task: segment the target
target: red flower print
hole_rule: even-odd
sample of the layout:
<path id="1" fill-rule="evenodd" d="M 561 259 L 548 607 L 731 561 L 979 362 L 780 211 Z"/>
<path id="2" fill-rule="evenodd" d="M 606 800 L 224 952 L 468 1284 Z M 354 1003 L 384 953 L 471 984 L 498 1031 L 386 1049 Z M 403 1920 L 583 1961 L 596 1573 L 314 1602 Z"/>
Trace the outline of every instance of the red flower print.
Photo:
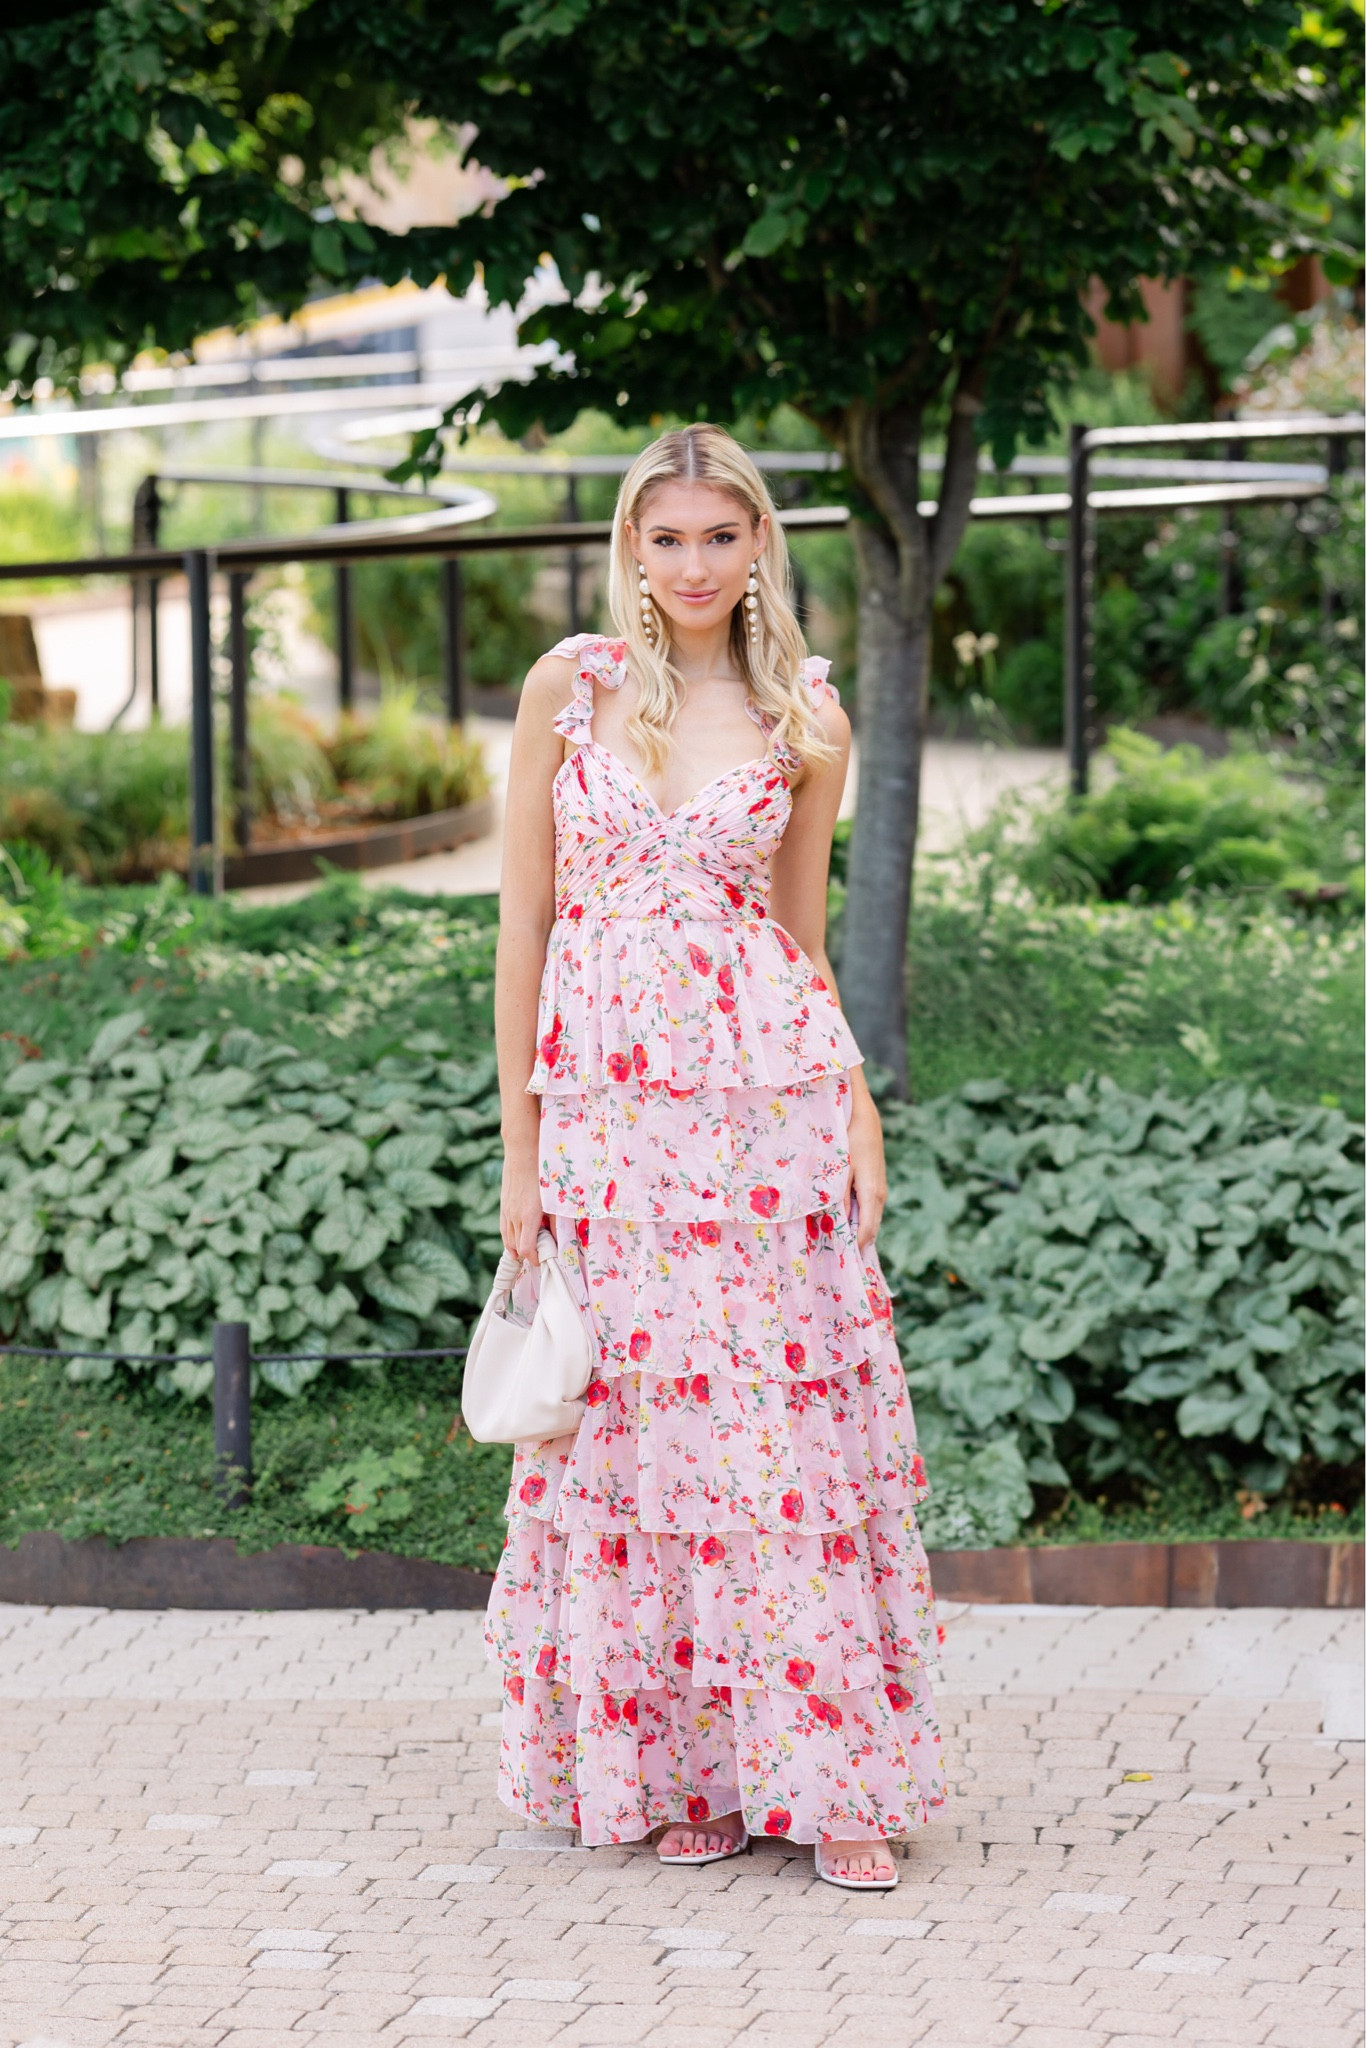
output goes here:
<path id="1" fill-rule="evenodd" d="M 546 1491 L 546 1480 L 541 1474 L 533 1473 L 524 1480 L 519 1491 L 519 1497 L 526 1505 L 535 1505 L 541 1501 Z"/>
<path id="2" fill-rule="evenodd" d="M 689 1382 L 685 1377 L 677 1376 L 672 1381 L 674 1390 L 679 1399 L 686 1399 L 689 1391 Z"/>
<path id="3" fill-rule="evenodd" d="M 607 1066 L 610 1078 L 618 1083 L 630 1080 L 632 1069 L 630 1054 L 618 1051 L 609 1054 L 607 1058 Z"/>
<path id="4" fill-rule="evenodd" d="M 873 1373 L 872 1366 L 866 1359 L 858 1363 L 856 1370 L 859 1383 L 865 1387 L 873 1385 Z"/>
<path id="5" fill-rule="evenodd" d="M 833 1730 L 839 1729 L 842 1725 L 842 1713 L 839 1707 L 831 1703 L 825 1703 L 824 1717 L 828 1726 Z"/>
<path id="6" fill-rule="evenodd" d="M 629 1341 L 629 1353 L 632 1361 L 638 1362 L 647 1357 L 651 1351 L 652 1343 L 651 1335 L 645 1330 L 638 1329 L 632 1332 Z"/>
<path id="7" fill-rule="evenodd" d="M 918 1489 L 925 1487 L 926 1483 L 926 1472 L 922 1457 L 917 1452 L 912 1461 L 911 1474 L 913 1485 Z"/>
<path id="8" fill-rule="evenodd" d="M 571 1809 L 571 1818 L 572 1824 L 576 1827 L 581 1826 L 581 1819 L 580 1802 L 575 1800 Z"/>
<path id="9" fill-rule="evenodd" d="M 635 1073 L 639 1076 L 644 1076 L 647 1070 L 649 1062 L 645 1046 L 638 1041 L 631 1046 L 631 1057 Z"/>
<path id="10" fill-rule="evenodd" d="M 834 1219 L 827 1211 L 820 1216 L 820 1229 L 823 1235 L 832 1235 L 834 1230 Z"/>
<path id="11" fill-rule="evenodd" d="M 814 990 L 824 992 L 828 990 L 828 985 L 819 974 L 813 974 L 809 984 L 810 988 Z"/>
<path id="12" fill-rule="evenodd" d="M 606 1381 L 599 1379 L 593 1379 L 585 1390 L 585 1399 L 589 1407 L 595 1407 L 606 1403 L 610 1398 L 610 1389 Z"/>
<path id="13" fill-rule="evenodd" d="M 715 1221 L 701 1221 L 690 1226 L 692 1234 L 698 1244 L 709 1247 L 718 1247 L 721 1241 L 721 1226 Z"/>
<path id="14" fill-rule="evenodd" d="M 687 1798 L 687 1816 L 689 1821 L 696 1824 L 706 1821 L 710 1816 L 710 1808 L 708 1800 L 699 1794 Z"/>
<path id="15" fill-rule="evenodd" d="M 783 1518 L 792 1522 L 800 1521 L 804 1511 L 804 1498 L 800 1491 L 795 1489 L 784 1493 L 780 1503 L 780 1513 Z"/>
<path id="16" fill-rule="evenodd" d="M 762 1185 L 751 1190 L 749 1200 L 751 1209 L 762 1218 L 770 1218 L 775 1215 L 780 1201 L 780 1190 L 770 1185 Z"/>
<path id="17" fill-rule="evenodd" d="M 889 1681 L 886 1687 L 887 1699 L 893 1710 L 899 1713 L 905 1711 L 913 1705 L 913 1696 L 896 1681 Z"/>
<path id="18" fill-rule="evenodd" d="M 696 973 L 701 976 L 709 976 L 712 970 L 712 961 L 710 955 L 701 947 L 693 942 L 689 942 L 687 950 L 689 962 Z"/>
<path id="19" fill-rule="evenodd" d="M 804 1345 L 796 1341 L 788 1341 L 785 1346 L 785 1363 L 788 1370 L 794 1373 L 799 1372 L 806 1362 L 806 1354 Z"/>
<path id="20" fill-rule="evenodd" d="M 745 898 L 743 889 L 738 885 L 732 882 L 726 882 L 724 886 L 724 893 L 733 908 L 740 909 L 744 908 Z"/>
<path id="21" fill-rule="evenodd" d="M 617 1185 L 614 1179 L 608 1181 L 604 1196 L 604 1206 L 609 1209 L 614 1205 L 617 1192 Z"/>
<path id="22" fill-rule="evenodd" d="M 772 1836 L 783 1836 L 789 1832 L 792 1822 L 791 1812 L 784 1808 L 778 1807 L 771 1810 L 764 1819 L 764 1834 Z"/>
<path id="23" fill-rule="evenodd" d="M 582 918 L 584 913 L 584 906 L 581 902 L 570 906 L 565 913 L 566 918 L 570 920 L 578 920 Z"/>
<path id="24" fill-rule="evenodd" d="M 609 1536 L 604 1535 L 600 1540 L 599 1551 L 600 1559 L 603 1564 L 610 1567 L 614 1561 L 614 1546 L 613 1539 Z"/>
<path id="25" fill-rule="evenodd" d="M 700 1402 L 706 1402 L 709 1398 L 709 1383 L 707 1375 L 699 1374 L 692 1378 L 690 1390 L 694 1399 Z"/>
<path id="26" fill-rule="evenodd" d="M 587 1217 L 582 1217 L 576 1220 L 575 1231 L 580 1245 L 586 1248 L 589 1242 L 590 1222 Z"/>
<path id="27" fill-rule="evenodd" d="M 638 1702 L 634 1695 L 630 1695 L 622 1702 L 622 1711 L 623 1719 L 628 1725 L 634 1727 L 639 1725 L 639 1711 Z"/>
<path id="28" fill-rule="evenodd" d="M 717 1564 L 725 1560 L 726 1552 L 724 1544 L 717 1536 L 708 1536 L 699 1548 L 698 1554 L 701 1562 L 707 1565 Z"/>
<path id="29" fill-rule="evenodd" d="M 836 1561 L 842 1564 L 854 1562 L 858 1554 L 857 1545 L 853 1536 L 846 1531 L 841 1531 L 833 1538 L 832 1553 Z"/>
<path id="30" fill-rule="evenodd" d="M 825 1702 L 816 1695 L 808 1695 L 806 1702 L 807 1708 L 814 1720 L 824 1723 L 828 1718 L 828 1711 Z"/>
<path id="31" fill-rule="evenodd" d="M 629 1559 L 629 1550 L 626 1535 L 619 1535 L 615 1538 L 614 1549 L 614 1562 L 619 1569 L 627 1566 Z"/>
<path id="32" fill-rule="evenodd" d="M 616 1725 L 622 1719 L 620 1705 L 609 1695 L 603 1697 L 602 1707 L 604 1719 L 611 1725 Z"/>
<path id="33" fill-rule="evenodd" d="M 800 949 L 785 931 L 775 924 L 772 928 L 782 951 L 789 962 L 794 963 L 801 958 Z"/>
<path id="34" fill-rule="evenodd" d="M 819 1240 L 820 1232 L 820 1218 L 814 1214 L 808 1214 L 805 1220 L 808 1246 L 814 1245 Z"/>
<path id="35" fill-rule="evenodd" d="M 824 1378 L 806 1381 L 802 1383 L 804 1391 L 812 1395 L 822 1398 L 827 1397 L 829 1392 L 828 1383 Z"/>
<path id="36" fill-rule="evenodd" d="M 625 660 L 627 653 L 627 646 L 625 641 L 619 640 L 604 642 L 605 650 L 615 665 L 619 665 Z"/>
<path id="37" fill-rule="evenodd" d="M 508 1699 L 519 1704 L 523 1702 L 525 1697 L 525 1685 L 524 1680 L 520 1675 L 514 1674 L 508 1677 L 505 1684 L 505 1689 Z"/>
<path id="38" fill-rule="evenodd" d="M 549 1678 L 555 1669 L 556 1661 L 556 1652 L 553 1646 L 547 1645 L 540 1650 L 536 1664 L 536 1675 L 543 1678 Z"/>
<path id="39" fill-rule="evenodd" d="M 673 1652 L 673 1662 L 682 1669 L 691 1669 L 694 1661 L 694 1646 L 690 1638 L 682 1638 L 675 1644 Z"/>
<path id="40" fill-rule="evenodd" d="M 548 1035 L 542 1038 L 540 1045 L 541 1056 L 548 1069 L 553 1069 L 557 1062 L 562 1049 L 560 1040 Z"/>
<path id="41" fill-rule="evenodd" d="M 809 1661 L 799 1658 L 793 1658 L 788 1661 L 785 1671 L 786 1682 L 791 1686 L 801 1689 L 809 1685 L 814 1676 L 814 1667 Z"/>
<path id="42" fill-rule="evenodd" d="M 735 990 L 733 971 L 729 962 L 723 962 L 717 969 L 717 985 L 721 994 L 728 997 L 733 997 Z"/>

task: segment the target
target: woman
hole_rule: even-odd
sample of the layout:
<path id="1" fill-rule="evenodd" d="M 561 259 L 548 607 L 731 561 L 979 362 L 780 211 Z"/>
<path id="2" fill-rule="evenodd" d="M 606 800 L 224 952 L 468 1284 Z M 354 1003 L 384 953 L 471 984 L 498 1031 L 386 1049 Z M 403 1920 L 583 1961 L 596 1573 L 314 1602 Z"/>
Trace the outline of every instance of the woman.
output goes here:
<path id="1" fill-rule="evenodd" d="M 576 1436 L 517 1448 L 509 1505 L 510 1534 L 489 1607 L 488 1643 L 506 1678 L 500 1794 L 531 1821 L 578 1825 L 587 1844 L 637 1841 L 662 1827 L 661 1860 L 702 1864 L 743 1852 L 751 1829 L 815 1844 L 817 1873 L 848 1888 L 889 1889 L 897 1880 L 889 1845 L 943 1800 L 926 1667 L 936 1638 L 926 1564 L 913 1513 L 925 1487 L 874 1243 L 886 1194 L 881 1127 L 824 951 L 828 861 L 849 755 L 850 725 L 791 611 L 786 544 L 758 470 L 729 435 L 697 425 L 662 436 L 625 475 L 614 524 L 609 597 L 617 637 L 564 641 L 529 672 L 516 721 L 508 791 L 496 1002 L 505 1149 L 501 1228 L 507 1249 L 533 1263 L 544 1217 L 591 1318 L 598 1364 Z"/>

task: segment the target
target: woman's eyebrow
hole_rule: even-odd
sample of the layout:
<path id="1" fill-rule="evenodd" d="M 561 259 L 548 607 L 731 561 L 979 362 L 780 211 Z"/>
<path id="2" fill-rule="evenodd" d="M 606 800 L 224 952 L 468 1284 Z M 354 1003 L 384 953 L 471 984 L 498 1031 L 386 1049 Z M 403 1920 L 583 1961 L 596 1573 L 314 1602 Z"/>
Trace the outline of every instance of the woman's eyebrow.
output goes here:
<path id="1" fill-rule="evenodd" d="M 705 536 L 724 531 L 736 531 L 739 526 L 738 518 L 720 522 L 703 530 Z M 682 530 L 662 524 L 653 524 L 646 530 L 652 534 L 681 535 Z"/>

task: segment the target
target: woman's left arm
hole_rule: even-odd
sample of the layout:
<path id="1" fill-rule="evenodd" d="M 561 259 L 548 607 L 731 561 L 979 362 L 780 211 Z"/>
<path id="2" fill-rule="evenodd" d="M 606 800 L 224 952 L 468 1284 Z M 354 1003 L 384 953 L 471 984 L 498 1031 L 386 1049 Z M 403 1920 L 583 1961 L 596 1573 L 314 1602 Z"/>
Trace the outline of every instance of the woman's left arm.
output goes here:
<path id="1" fill-rule="evenodd" d="M 812 961 L 838 1003 L 838 988 L 825 950 L 828 877 L 831 846 L 846 779 L 850 748 L 850 725 L 846 712 L 829 700 L 821 706 L 818 715 L 826 737 L 836 750 L 835 759 L 807 769 L 794 790 L 791 820 L 771 864 L 772 884 L 770 908 L 773 920 L 789 933 Z M 881 1122 L 861 1065 L 850 1071 L 853 1103 L 849 1132 L 850 1178 L 844 1195 L 847 1214 L 853 1197 L 858 1207 L 857 1239 L 861 1250 L 875 1243 L 886 1199 L 886 1172 Z"/>

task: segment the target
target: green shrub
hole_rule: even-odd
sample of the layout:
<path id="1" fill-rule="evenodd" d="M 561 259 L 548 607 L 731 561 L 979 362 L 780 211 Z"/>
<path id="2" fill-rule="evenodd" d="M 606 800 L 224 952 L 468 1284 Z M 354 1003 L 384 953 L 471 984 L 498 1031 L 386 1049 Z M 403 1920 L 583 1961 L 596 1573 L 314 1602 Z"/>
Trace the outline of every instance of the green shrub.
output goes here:
<path id="1" fill-rule="evenodd" d="M 1101 759 L 1114 769 L 1080 802 L 1062 796 L 1048 806 L 1022 801 L 1001 811 L 974 842 L 978 847 L 1005 846 L 1008 864 L 1034 894 L 1043 899 L 1166 902 L 1187 891 L 1276 889 L 1305 899 L 1353 878 L 1353 901 L 1360 901 L 1360 829 L 1267 756 L 1245 749 L 1211 762 L 1191 745 L 1165 749 L 1148 737 L 1121 728 L 1113 733 Z"/>
<path id="2" fill-rule="evenodd" d="M 186 732 L 157 724 L 144 731 L 89 734 L 68 729 L 34 728 L 11 723 L 0 727 L 0 842 L 24 841 L 42 851 L 55 865 L 102 883 L 147 877 L 181 857 L 188 832 L 189 776 Z"/>
<path id="3" fill-rule="evenodd" d="M 1032 1485 L 1065 1486 L 1126 1474 L 1153 1480 L 1161 1444 L 1182 1438 L 1219 1477 L 1275 1493 L 1302 1459 L 1343 1466 L 1359 1459 L 1363 1445 L 1361 1379 L 1362 1187 L 1360 1131 L 1334 1109 L 1287 1110 L 1265 1094 L 1226 1084 L 1189 1100 L 1128 1094 L 1102 1079 L 1053 1096 L 1014 1094 L 1001 1082 L 978 1082 L 921 1107 L 886 1105 L 890 1193 L 879 1248 L 894 1289 L 902 1349 L 931 1443 L 951 1435 L 976 1460 L 993 1444 L 1011 1445 Z"/>
<path id="4" fill-rule="evenodd" d="M 396 686 L 386 691 L 376 712 L 360 717 L 344 717 L 328 753 L 339 779 L 367 791 L 367 808 L 380 817 L 409 818 L 468 803 L 489 788 L 479 745 L 457 728 L 419 715 L 415 690 Z"/>
<path id="5" fill-rule="evenodd" d="M 922 1107 L 886 1105 L 890 1192 L 880 1243 L 937 1495 L 926 1524 L 936 1543 L 1009 1541 L 1031 1510 L 1032 1488 L 1154 1476 L 1164 1440 L 1199 1454 L 1214 1475 L 1273 1493 L 1305 1459 L 1342 1466 L 1360 1454 L 1361 1153 L 1356 1132 L 1337 1110 L 1283 1108 L 1264 1093 L 1224 1084 L 1190 1099 L 1126 1093 L 1104 1080 L 1048 1097 L 980 1081 Z M 460 1343 L 497 1259 L 501 1146 L 492 1057 L 461 1066 L 416 1045 L 358 1075 L 240 1030 L 155 1043 L 132 1013 L 104 1027 L 84 1059 L 18 1062 L 0 1094 L 0 1334 L 73 1350 L 203 1352 L 213 1320 L 246 1320 L 257 1352 L 363 1353 Z M 210 1367 L 189 1357 L 144 1371 L 145 1383 L 195 1399 L 208 1389 Z M 313 1511 L 340 1515 L 354 1490 L 386 1483 L 338 1462 Z M 264 1384 L 294 1396 L 324 1369 L 320 1359 L 258 1365 Z M 71 1360 L 71 1377 L 109 1380 L 113 1359 Z"/>
<path id="6" fill-rule="evenodd" d="M 83 1061 L 21 1060 L 4 1081 L 0 1156 L 0 1330 L 65 1346 L 144 1353 L 201 1351 L 213 1320 L 246 1320 L 255 1346 L 309 1353 L 418 1348 L 461 1340 L 465 1327 L 454 1312 L 482 1302 L 498 1252 L 498 1116 L 491 1057 L 464 1068 L 420 1052 L 380 1061 L 371 1075 L 345 1075 L 243 1029 L 152 1044 L 134 1011 L 104 1025 Z M 188 1361 L 158 1369 L 158 1383 L 194 1396 L 209 1386 L 211 1367 Z M 265 1382 L 292 1393 L 322 1370 L 317 1364 L 261 1364 Z M 110 1363 L 73 1362 L 73 1375 L 109 1375 Z"/>

